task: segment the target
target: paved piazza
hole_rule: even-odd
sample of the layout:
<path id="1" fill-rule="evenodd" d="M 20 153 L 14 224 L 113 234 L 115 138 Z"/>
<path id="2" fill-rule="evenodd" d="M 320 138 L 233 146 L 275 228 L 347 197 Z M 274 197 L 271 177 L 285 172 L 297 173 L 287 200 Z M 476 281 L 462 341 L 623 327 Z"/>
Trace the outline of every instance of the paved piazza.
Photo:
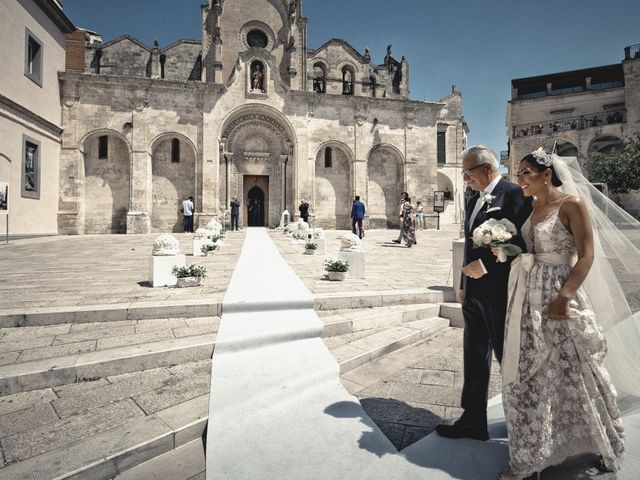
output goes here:
<path id="1" fill-rule="evenodd" d="M 213 301 L 219 301 L 223 298 L 242 246 L 244 231 L 227 233 L 223 249 L 211 257 L 187 258 L 187 263 L 198 263 L 208 266 L 208 276 L 201 287 L 184 289 L 170 288 L 150 288 L 148 281 L 148 266 L 152 244 L 157 235 L 116 235 L 60 236 L 13 240 L 7 245 L 0 245 L 0 279 L 0 310 L 20 310 L 45 307 L 123 303 L 146 301 L 185 300 L 191 298 L 209 298 Z M 417 232 L 418 245 L 410 249 L 390 243 L 397 235 L 397 230 L 370 230 L 365 237 L 367 279 L 349 279 L 344 282 L 330 282 L 324 279 L 323 255 L 305 256 L 301 245 L 292 245 L 290 239 L 278 231 L 273 231 L 271 236 L 283 256 L 313 293 L 374 290 L 407 289 L 451 285 L 451 240 L 457 237 L 459 225 L 449 225 L 440 230 L 426 230 Z M 327 230 L 327 256 L 337 258 L 340 236 L 346 232 Z M 191 234 L 176 234 L 184 253 L 191 252 Z"/>

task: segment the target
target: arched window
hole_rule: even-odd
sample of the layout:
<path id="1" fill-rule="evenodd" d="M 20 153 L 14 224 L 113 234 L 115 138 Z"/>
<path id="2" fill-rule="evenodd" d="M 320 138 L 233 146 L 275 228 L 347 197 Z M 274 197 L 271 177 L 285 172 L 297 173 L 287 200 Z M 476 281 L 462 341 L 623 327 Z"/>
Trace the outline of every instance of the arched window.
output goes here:
<path id="1" fill-rule="evenodd" d="M 369 77 L 371 78 L 370 79 L 371 95 L 372 97 L 376 97 L 376 79 L 373 75 Z"/>
<path id="2" fill-rule="evenodd" d="M 331 147 L 326 147 L 325 151 L 324 160 L 324 167 L 327 168 L 331 168 L 332 166 L 332 151 Z"/>
<path id="3" fill-rule="evenodd" d="M 353 95 L 353 79 L 354 75 L 349 67 L 345 66 L 342 70 L 342 81 L 343 85 L 342 94 L 345 95 Z"/>
<path id="4" fill-rule="evenodd" d="M 324 67 L 321 63 L 315 63 L 313 70 L 313 91 L 319 93 L 326 93 L 326 75 Z"/>
<path id="5" fill-rule="evenodd" d="M 265 69 L 263 64 L 260 60 L 256 60 L 251 63 L 250 75 L 251 75 L 250 79 L 251 85 L 250 92 L 259 92 L 264 93 L 266 92 L 265 77 Z"/>
<path id="6" fill-rule="evenodd" d="M 171 144 L 171 162 L 174 163 L 179 163 L 180 161 L 180 143 L 179 139 L 175 138 L 173 138 Z"/>

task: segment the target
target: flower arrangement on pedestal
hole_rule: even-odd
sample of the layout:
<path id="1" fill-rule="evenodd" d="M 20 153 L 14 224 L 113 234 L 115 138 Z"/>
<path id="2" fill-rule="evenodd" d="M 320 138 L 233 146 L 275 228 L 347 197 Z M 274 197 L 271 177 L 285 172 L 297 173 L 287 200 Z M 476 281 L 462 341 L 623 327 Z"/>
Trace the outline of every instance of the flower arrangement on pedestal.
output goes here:
<path id="1" fill-rule="evenodd" d="M 362 249 L 360 240 L 358 236 L 352 233 L 347 233 L 340 238 L 341 246 L 341 250 L 346 251 L 358 251 Z"/>
<path id="2" fill-rule="evenodd" d="M 171 235 L 165 234 L 158 237 L 154 242 L 152 250 L 152 256 L 174 256 L 180 254 L 180 249 L 178 240 Z"/>

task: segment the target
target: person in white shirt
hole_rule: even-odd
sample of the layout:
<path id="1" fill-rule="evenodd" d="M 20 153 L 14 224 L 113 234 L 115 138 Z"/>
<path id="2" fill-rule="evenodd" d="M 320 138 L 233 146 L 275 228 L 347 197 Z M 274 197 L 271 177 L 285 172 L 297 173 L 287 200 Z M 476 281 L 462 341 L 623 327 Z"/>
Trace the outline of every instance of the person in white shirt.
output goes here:
<path id="1" fill-rule="evenodd" d="M 530 199 L 525 199 L 522 189 L 517 185 L 502 179 L 498 171 L 499 164 L 495 153 L 488 147 L 480 145 L 465 150 L 462 154 L 462 172 L 464 179 L 474 192 L 466 206 L 465 231 L 465 255 L 460 296 L 465 324 L 463 349 L 464 363 L 464 380 L 461 402 L 464 413 L 453 425 L 438 425 L 435 432 L 449 438 L 470 438 L 478 440 L 487 440 L 487 402 L 491 365 L 491 355 L 492 349 L 499 363 L 502 359 L 509 273 L 512 257 L 506 262 L 498 264 L 490 248 L 474 248 L 472 237 L 473 229 L 492 217 L 497 220 L 506 218 L 514 224 L 519 232 L 532 210 Z M 526 251 L 524 241 L 519 234 L 511 241 Z"/>
<path id="2" fill-rule="evenodd" d="M 185 232 L 193 233 L 193 209 L 194 211 L 193 197 L 191 196 L 182 202 L 182 207 L 184 231 Z"/>

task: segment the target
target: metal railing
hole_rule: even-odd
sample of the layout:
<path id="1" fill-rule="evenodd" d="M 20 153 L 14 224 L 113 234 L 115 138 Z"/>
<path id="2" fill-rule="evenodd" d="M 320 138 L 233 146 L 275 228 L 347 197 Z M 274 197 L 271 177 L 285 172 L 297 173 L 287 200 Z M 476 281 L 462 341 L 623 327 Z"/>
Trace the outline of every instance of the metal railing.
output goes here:
<path id="1" fill-rule="evenodd" d="M 628 60 L 636 58 L 640 58 L 640 44 L 635 44 L 637 45 L 633 45 L 625 47 L 625 60 Z"/>
<path id="2" fill-rule="evenodd" d="M 572 130 L 579 130 L 607 125 L 626 123 L 627 119 L 626 111 L 617 111 L 613 112 L 604 112 L 588 114 L 578 116 L 520 125 L 516 125 L 512 127 L 512 137 L 518 137 L 540 135 L 553 135 L 562 132 Z"/>

